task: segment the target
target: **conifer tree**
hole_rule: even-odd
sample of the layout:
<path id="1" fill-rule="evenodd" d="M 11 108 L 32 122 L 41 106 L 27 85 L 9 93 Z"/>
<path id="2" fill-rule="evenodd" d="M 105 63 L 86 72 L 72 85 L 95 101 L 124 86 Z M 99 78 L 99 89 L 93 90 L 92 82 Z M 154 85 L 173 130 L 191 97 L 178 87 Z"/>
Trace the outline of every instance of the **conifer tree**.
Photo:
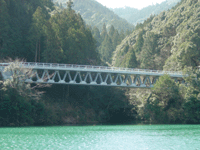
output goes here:
<path id="1" fill-rule="evenodd" d="M 114 50 L 111 38 L 107 35 L 102 43 L 100 47 L 100 53 L 102 58 L 105 62 L 109 62 L 110 63 L 111 62 L 112 54 Z"/>
<path id="2" fill-rule="evenodd" d="M 144 41 L 143 37 L 144 31 L 142 31 L 144 30 L 140 31 L 135 45 L 134 48 L 136 53 L 139 54 L 140 54 L 141 51 L 143 46 Z"/>
<path id="3" fill-rule="evenodd" d="M 157 35 L 153 34 L 155 33 L 150 32 L 146 34 L 148 35 L 147 36 L 145 40 L 144 39 L 144 43 L 140 57 L 141 57 L 141 67 L 144 68 L 152 69 L 156 68 L 156 65 L 154 61 L 155 57 L 156 52 L 157 54 L 157 48 L 156 50 L 157 44 Z"/>
<path id="4" fill-rule="evenodd" d="M 58 45 L 59 41 L 56 37 L 55 31 L 54 31 L 56 28 L 53 29 L 53 22 L 49 22 L 52 20 L 49 20 L 44 27 L 45 37 L 46 35 L 45 44 L 45 48 L 42 54 L 43 58 L 43 61 L 47 63 L 47 62 L 50 63 L 57 63 L 61 62 L 62 57 L 63 53 L 62 49 L 60 49 Z"/>
<path id="5" fill-rule="evenodd" d="M 69 7 L 68 9 L 64 9 L 61 13 L 58 13 L 51 17 L 50 21 L 46 31 L 46 37 L 47 39 L 46 44 L 46 48 L 44 52 L 44 58 L 46 62 L 51 61 L 59 63 L 84 64 L 94 64 L 99 60 L 97 51 L 96 50 L 95 40 L 93 39 L 92 34 L 89 28 L 86 28 L 85 24 L 80 14 L 76 14 L 76 13 L 72 8 L 69 12 Z M 50 56 L 49 55 L 49 51 L 52 55 L 52 57 Z"/>
<path id="6" fill-rule="evenodd" d="M 0 54 L 1 52 L 0 59 L 2 59 L 3 58 L 6 52 L 8 52 L 8 48 L 9 34 L 10 27 L 9 22 L 10 16 L 9 16 L 6 2 L 4 0 L 0 0 Z"/>
<path id="7" fill-rule="evenodd" d="M 108 33 L 110 37 L 114 37 L 113 36 L 115 32 L 115 29 L 113 25 L 110 27 L 109 33 Z"/>
<path id="8" fill-rule="evenodd" d="M 101 34 L 101 42 L 103 42 L 107 35 L 107 31 L 105 23 L 104 22 L 103 27 Z"/>
<path id="9" fill-rule="evenodd" d="M 127 55 L 126 58 L 127 56 L 126 61 L 127 59 L 126 66 L 128 68 L 136 68 L 138 64 L 137 61 L 137 60 L 134 49 L 131 47 L 130 46 L 129 51 L 126 55 Z"/>
<path id="10" fill-rule="evenodd" d="M 122 41 L 125 37 L 124 31 L 123 28 L 120 32 L 120 40 Z"/>
<path id="11" fill-rule="evenodd" d="M 113 33 L 112 39 L 114 50 L 117 46 L 118 45 L 119 45 L 121 41 L 120 36 L 117 29 L 116 31 L 115 29 L 114 35 Z"/>
<path id="12" fill-rule="evenodd" d="M 42 51 L 41 53 L 42 47 L 41 49 L 42 45 L 41 47 L 42 42 L 42 38 L 44 35 L 44 27 L 46 23 L 46 17 L 42 10 L 43 9 L 39 6 L 33 15 L 32 22 L 32 24 L 31 33 L 34 34 L 34 37 L 32 37 L 32 41 L 34 41 L 35 47 L 35 62 L 40 62 L 41 60 L 41 55 Z"/>
<path id="13" fill-rule="evenodd" d="M 100 33 L 99 29 L 95 26 L 92 30 L 93 37 L 95 38 L 97 43 L 97 47 L 99 47 L 101 43 L 100 44 L 101 38 L 100 40 L 101 36 L 100 38 Z"/>
<path id="14" fill-rule="evenodd" d="M 68 0 L 67 4 L 67 8 L 70 12 L 72 9 L 73 4 L 72 0 Z"/>

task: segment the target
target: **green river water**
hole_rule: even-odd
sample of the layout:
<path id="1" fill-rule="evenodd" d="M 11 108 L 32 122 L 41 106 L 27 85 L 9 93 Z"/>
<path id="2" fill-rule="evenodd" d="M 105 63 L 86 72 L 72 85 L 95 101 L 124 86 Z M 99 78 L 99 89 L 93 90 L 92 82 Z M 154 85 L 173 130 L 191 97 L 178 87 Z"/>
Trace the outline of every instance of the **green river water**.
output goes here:
<path id="1" fill-rule="evenodd" d="M 12 149 L 21 150 L 25 149 L 36 150 L 43 150 L 47 149 L 52 150 L 64 149 L 69 150 L 200 150 L 200 125 L 132 125 L 124 126 L 73 126 L 51 127 L 33 127 L 11 128 L 0 128 L 0 150 Z"/>

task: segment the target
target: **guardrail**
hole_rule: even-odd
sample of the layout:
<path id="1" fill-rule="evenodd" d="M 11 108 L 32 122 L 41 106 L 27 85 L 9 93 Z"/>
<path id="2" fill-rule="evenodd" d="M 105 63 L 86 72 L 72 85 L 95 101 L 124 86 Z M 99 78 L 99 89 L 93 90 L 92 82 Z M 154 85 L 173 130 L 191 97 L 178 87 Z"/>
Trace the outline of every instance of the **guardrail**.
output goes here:
<path id="1" fill-rule="evenodd" d="M 122 71 L 133 72 L 154 73 L 165 74 L 170 74 L 174 75 L 174 74 L 178 75 L 182 75 L 182 72 L 170 71 L 155 70 L 145 69 L 129 68 L 112 67 L 102 66 L 98 66 L 84 65 L 68 64 L 49 63 L 42 63 L 28 62 L 24 62 L 21 64 L 25 66 L 23 67 L 29 67 L 33 68 L 35 67 L 44 68 L 44 69 L 48 67 L 53 68 L 69 68 L 78 69 L 82 69 L 86 70 L 87 69 L 96 70 L 117 71 Z M 4 67 L 9 65 L 11 63 L 0 63 L 0 66 L 4 66 Z"/>

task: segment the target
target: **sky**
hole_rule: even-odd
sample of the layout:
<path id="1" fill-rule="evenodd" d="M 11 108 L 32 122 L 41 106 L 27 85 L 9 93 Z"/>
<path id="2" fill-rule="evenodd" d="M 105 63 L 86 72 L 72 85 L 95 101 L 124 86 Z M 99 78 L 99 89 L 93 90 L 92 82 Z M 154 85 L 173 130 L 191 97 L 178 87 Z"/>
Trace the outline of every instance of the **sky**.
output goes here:
<path id="1" fill-rule="evenodd" d="M 134 8 L 141 9 L 148 6 L 154 4 L 154 6 L 157 2 L 159 4 L 163 2 L 164 1 L 166 0 L 95 0 L 97 1 L 108 8 L 115 8 L 124 7 L 126 6 Z"/>

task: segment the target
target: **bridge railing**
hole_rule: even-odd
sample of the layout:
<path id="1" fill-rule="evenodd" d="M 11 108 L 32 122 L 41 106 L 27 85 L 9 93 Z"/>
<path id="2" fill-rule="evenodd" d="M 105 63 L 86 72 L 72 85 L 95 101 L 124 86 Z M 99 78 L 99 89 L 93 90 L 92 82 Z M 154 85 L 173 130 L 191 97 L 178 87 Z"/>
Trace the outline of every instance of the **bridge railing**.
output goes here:
<path id="1" fill-rule="evenodd" d="M 147 69 L 128 68 L 114 67 L 100 66 L 84 65 L 68 64 L 49 63 L 42 63 L 28 62 L 24 62 L 21 64 L 25 66 L 23 67 L 28 67 L 32 68 L 37 67 L 46 69 L 44 68 L 71 68 L 75 69 L 92 70 L 99 70 L 114 71 L 118 71 L 135 72 L 152 73 L 165 74 L 171 74 L 182 75 L 182 72 L 170 71 L 153 70 Z M 2 66 L 4 67 L 9 65 L 9 63 L 0 63 L 0 66 Z"/>

